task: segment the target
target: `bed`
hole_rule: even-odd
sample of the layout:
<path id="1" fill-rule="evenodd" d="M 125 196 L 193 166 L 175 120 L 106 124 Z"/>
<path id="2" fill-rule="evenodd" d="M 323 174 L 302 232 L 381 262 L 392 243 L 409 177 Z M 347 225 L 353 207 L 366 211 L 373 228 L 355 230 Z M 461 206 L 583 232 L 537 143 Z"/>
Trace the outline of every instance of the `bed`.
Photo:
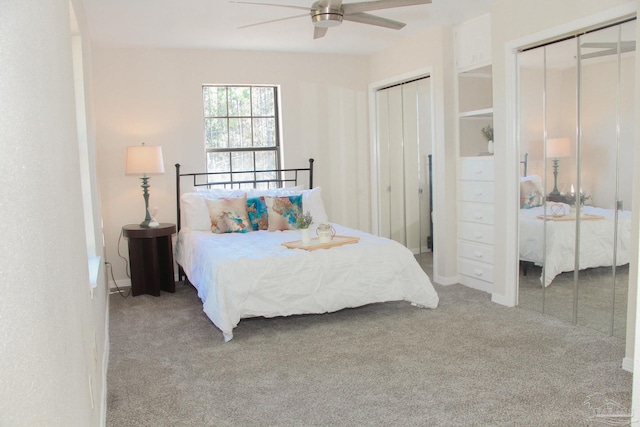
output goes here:
<path id="1" fill-rule="evenodd" d="M 429 279 L 408 249 L 394 241 L 332 223 L 337 235 L 357 238 L 357 243 L 316 250 L 290 249 L 282 244 L 299 240 L 302 236 L 291 220 L 282 221 L 282 210 L 273 207 L 282 200 L 288 205 L 301 200 L 300 212 L 309 212 L 314 220 L 310 230 L 311 236 L 319 223 L 329 223 L 322 200 L 320 187 L 313 187 L 313 159 L 308 168 L 273 171 L 269 174 L 255 173 L 249 180 L 210 183 L 212 174 L 180 174 L 180 166 L 176 165 L 178 216 L 178 238 L 176 244 L 176 259 L 181 277 L 196 288 L 205 313 L 222 332 L 225 342 L 233 339 L 233 330 L 243 318 L 286 316 L 300 314 L 320 314 L 373 303 L 406 300 L 419 307 L 437 308 L 438 297 Z M 249 230 L 231 231 L 218 221 L 215 210 L 203 208 L 229 201 L 237 206 L 244 203 L 254 215 L 249 220 Z M 250 204 L 263 197 L 267 208 L 266 222 L 253 221 L 260 210 Z M 185 177 L 193 178 L 192 191 L 180 192 L 180 180 Z M 305 189 L 299 184 L 301 171 L 309 174 L 309 188 Z M 284 177 L 293 172 L 294 178 Z"/>
<path id="2" fill-rule="evenodd" d="M 520 188 L 519 240 L 519 256 L 521 267 L 526 275 L 528 262 L 540 266 L 545 265 L 540 279 L 544 286 L 549 286 L 556 276 L 564 272 L 575 271 L 576 210 L 566 203 L 545 201 L 541 177 L 534 175 L 526 175 L 526 156 L 525 159 L 525 176 L 521 177 Z M 590 206 L 584 206 L 582 212 L 578 213 L 580 221 L 579 269 L 613 266 L 614 260 L 614 245 L 616 249 L 616 266 L 629 264 L 631 247 L 631 211 L 606 209 Z M 615 234 L 616 212 L 618 224 L 617 238 Z M 546 235 L 546 245 L 543 244 Z"/>

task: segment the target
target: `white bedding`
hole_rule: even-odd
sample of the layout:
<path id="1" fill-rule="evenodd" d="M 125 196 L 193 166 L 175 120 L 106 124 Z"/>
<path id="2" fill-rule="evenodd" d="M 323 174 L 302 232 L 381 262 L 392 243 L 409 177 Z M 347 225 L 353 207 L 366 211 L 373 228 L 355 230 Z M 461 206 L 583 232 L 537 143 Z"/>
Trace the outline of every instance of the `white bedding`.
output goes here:
<path id="1" fill-rule="evenodd" d="M 361 237 L 359 243 L 312 251 L 285 248 L 281 243 L 301 239 L 298 231 L 271 232 L 257 231 L 247 233 L 215 234 L 205 231 L 180 230 L 176 247 L 176 260 L 181 265 L 203 302 L 204 312 L 223 333 L 225 341 L 232 339 L 234 329 L 242 318 L 261 316 L 268 317 L 331 312 L 378 302 L 405 300 L 429 308 L 436 308 L 438 297 L 429 279 L 408 249 L 394 241 L 333 224 L 338 235 Z"/>
<path id="2" fill-rule="evenodd" d="M 614 228 L 614 215 L 615 211 L 606 209 L 585 206 L 584 213 L 591 215 L 602 215 L 605 219 L 589 220 L 581 221 L 580 230 L 580 250 L 579 269 L 608 266 L 613 266 Z M 558 274 L 574 270 L 575 258 L 575 221 L 546 221 L 546 239 L 545 287 L 549 285 Z M 520 210 L 520 260 L 532 262 L 538 265 L 543 265 L 543 229 L 545 221 L 536 217 L 545 213 L 541 207 Z M 619 222 L 616 265 L 623 265 L 630 262 L 631 211 L 619 211 Z"/>

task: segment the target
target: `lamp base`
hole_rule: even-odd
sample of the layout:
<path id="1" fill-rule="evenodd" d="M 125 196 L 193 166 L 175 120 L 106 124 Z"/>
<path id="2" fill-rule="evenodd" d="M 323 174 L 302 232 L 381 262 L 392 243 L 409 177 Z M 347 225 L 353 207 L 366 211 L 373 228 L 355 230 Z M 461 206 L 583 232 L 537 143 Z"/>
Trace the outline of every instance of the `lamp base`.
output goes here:
<path id="1" fill-rule="evenodd" d="M 141 177 L 142 184 L 141 186 L 143 190 L 143 195 L 145 206 L 145 217 L 144 221 L 140 223 L 140 227 L 145 228 L 149 228 L 149 224 L 151 220 L 151 217 L 149 213 L 148 206 L 149 194 L 148 192 L 149 184 L 148 182 L 149 178 L 144 173 L 142 179 Z"/>

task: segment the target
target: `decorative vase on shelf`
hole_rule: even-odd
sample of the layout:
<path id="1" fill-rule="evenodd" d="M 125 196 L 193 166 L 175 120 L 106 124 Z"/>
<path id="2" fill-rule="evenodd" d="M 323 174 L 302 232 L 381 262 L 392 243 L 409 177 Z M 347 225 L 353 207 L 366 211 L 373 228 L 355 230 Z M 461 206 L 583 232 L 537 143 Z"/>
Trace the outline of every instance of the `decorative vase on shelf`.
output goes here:
<path id="1" fill-rule="evenodd" d="M 309 230 L 308 228 L 305 228 L 300 230 L 301 232 L 301 240 L 303 245 L 309 245 L 311 241 Z"/>
<path id="2" fill-rule="evenodd" d="M 488 143 L 487 151 L 491 154 L 495 153 L 494 152 L 494 142 L 491 140 L 489 140 Z"/>

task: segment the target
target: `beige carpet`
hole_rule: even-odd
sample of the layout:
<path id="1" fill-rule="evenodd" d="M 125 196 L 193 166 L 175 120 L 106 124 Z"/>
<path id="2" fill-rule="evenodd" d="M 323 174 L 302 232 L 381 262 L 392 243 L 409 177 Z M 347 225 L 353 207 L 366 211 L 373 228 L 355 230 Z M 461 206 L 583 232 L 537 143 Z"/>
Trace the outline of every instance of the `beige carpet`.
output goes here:
<path id="1" fill-rule="evenodd" d="M 405 302 L 379 304 L 327 314 L 268 319 L 244 319 L 234 331 L 234 340 L 225 344 L 219 330 L 209 321 L 193 288 L 178 283 L 176 294 L 130 297 L 111 296 L 110 329 L 111 342 L 108 378 L 107 426 L 519 426 L 586 426 L 603 425 L 590 419 L 596 402 L 612 401 L 629 408 L 632 375 L 620 368 L 624 353 L 624 341 L 520 308 L 507 308 L 491 303 L 489 295 L 458 285 L 436 288 L 442 301 L 436 310 L 418 309 Z"/>

